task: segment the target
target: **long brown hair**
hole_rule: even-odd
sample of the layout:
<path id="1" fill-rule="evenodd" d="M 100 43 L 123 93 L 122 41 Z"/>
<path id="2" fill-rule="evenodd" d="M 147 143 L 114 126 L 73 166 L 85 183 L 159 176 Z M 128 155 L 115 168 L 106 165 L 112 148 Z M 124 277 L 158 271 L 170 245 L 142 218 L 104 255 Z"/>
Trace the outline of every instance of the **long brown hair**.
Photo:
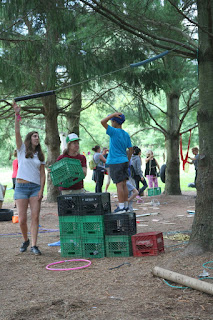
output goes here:
<path id="1" fill-rule="evenodd" d="M 33 158 L 35 152 L 38 152 L 38 157 L 40 161 L 44 161 L 45 158 L 41 148 L 40 142 L 36 147 L 35 150 L 33 150 L 31 140 L 31 138 L 34 133 L 35 133 L 39 134 L 38 133 L 37 131 L 31 131 L 33 132 L 29 132 L 26 136 L 24 143 L 26 148 L 26 153 L 25 157 L 28 158 Z"/>

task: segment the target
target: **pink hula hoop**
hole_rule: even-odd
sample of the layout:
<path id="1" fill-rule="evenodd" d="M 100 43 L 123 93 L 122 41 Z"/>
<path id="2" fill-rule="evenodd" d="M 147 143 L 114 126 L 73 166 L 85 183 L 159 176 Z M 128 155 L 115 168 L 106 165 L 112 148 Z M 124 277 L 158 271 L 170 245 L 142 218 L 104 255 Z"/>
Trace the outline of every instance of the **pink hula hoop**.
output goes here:
<path id="1" fill-rule="evenodd" d="M 56 271 L 61 271 L 76 270 L 88 267 L 91 265 L 91 261 L 83 259 L 74 259 L 70 260 L 65 260 L 57 262 L 52 263 L 47 265 L 46 268 L 47 270 Z M 87 265 L 73 268 L 62 268 L 64 269 L 56 268 L 49 268 L 50 266 L 63 263 L 65 262 L 69 262 L 70 261 L 81 261 L 88 262 L 88 264 Z"/>

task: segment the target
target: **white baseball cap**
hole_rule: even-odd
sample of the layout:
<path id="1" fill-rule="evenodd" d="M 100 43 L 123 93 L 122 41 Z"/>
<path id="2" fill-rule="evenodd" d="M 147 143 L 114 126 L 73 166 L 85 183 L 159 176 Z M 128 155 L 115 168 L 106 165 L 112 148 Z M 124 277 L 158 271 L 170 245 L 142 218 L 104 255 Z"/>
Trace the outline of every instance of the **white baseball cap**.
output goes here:
<path id="1" fill-rule="evenodd" d="M 74 133 L 72 133 L 68 135 L 66 139 L 67 144 L 68 143 L 73 141 L 80 140 L 80 138 L 78 137 L 79 136 Z"/>

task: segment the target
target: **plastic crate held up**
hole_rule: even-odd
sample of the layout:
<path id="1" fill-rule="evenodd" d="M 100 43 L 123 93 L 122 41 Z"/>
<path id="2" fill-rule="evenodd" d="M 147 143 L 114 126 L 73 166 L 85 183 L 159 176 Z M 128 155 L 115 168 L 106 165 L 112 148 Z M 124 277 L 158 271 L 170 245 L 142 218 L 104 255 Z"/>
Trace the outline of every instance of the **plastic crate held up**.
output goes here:
<path id="1" fill-rule="evenodd" d="M 108 214 L 104 215 L 104 217 L 105 235 L 132 235 L 136 233 L 136 216 L 134 212 L 129 212 L 131 213 L 113 214 Z"/>
<path id="2" fill-rule="evenodd" d="M 125 236 L 121 236 L 115 235 L 117 236 L 105 236 L 105 241 L 106 257 L 125 257 L 132 256 L 132 249 L 131 236 L 123 235 Z"/>
<path id="3" fill-rule="evenodd" d="M 139 233 L 135 235 L 132 236 L 132 240 L 133 256 L 136 256 L 141 257 L 139 256 L 157 255 L 162 252 L 164 252 L 164 245 L 163 236 L 162 232 L 148 232 L 146 233 Z"/>
<path id="4" fill-rule="evenodd" d="M 76 159 L 72 159 L 66 157 L 58 161 L 51 166 L 51 171 L 50 175 L 52 180 L 53 185 L 59 187 L 63 187 L 67 188 L 84 179 L 85 175 L 84 175 L 80 160 Z"/>

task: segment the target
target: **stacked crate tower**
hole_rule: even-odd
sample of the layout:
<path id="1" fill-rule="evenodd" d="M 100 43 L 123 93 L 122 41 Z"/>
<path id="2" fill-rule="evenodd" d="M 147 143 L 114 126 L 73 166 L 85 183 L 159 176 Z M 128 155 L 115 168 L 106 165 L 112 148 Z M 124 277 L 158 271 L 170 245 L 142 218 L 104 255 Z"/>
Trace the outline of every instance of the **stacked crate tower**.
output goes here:
<path id="1" fill-rule="evenodd" d="M 104 224 L 104 215 L 111 212 L 110 193 L 86 193 L 77 195 L 78 194 L 63 195 L 58 197 L 58 211 L 60 235 L 61 255 L 62 257 L 87 258 L 100 258 L 105 257 Z"/>
<path id="2" fill-rule="evenodd" d="M 111 213 L 110 193 L 87 193 L 83 194 L 74 194 L 59 196 L 58 199 L 58 210 L 60 234 L 61 257 L 86 258 L 119 257 L 127 257 L 132 255 L 132 249 L 131 236 L 136 233 L 136 217 L 134 212 L 119 214 Z"/>

